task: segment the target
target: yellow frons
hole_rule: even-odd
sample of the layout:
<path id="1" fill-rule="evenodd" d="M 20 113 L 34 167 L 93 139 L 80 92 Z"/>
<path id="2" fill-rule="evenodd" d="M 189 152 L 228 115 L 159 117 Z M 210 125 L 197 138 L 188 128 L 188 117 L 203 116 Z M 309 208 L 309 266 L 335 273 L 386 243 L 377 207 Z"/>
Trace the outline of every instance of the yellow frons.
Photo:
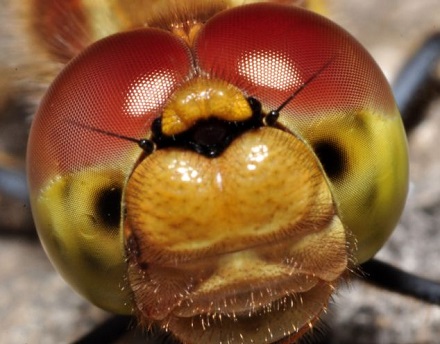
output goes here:
<path id="1" fill-rule="evenodd" d="M 164 109 L 162 117 L 162 130 L 164 134 L 169 136 L 178 134 L 188 129 L 201 119 L 206 119 L 213 117 L 229 121 L 242 121 L 252 117 L 252 110 L 247 100 L 241 91 L 233 85 L 221 80 L 201 78 L 196 78 L 179 88 L 173 95 L 170 101 Z"/>

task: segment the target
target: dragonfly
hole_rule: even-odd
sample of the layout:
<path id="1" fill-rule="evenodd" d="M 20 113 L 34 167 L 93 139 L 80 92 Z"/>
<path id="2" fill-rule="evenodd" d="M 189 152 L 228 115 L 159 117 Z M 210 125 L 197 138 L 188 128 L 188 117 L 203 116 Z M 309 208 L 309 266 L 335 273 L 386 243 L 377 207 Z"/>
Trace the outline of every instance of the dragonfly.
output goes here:
<path id="1" fill-rule="evenodd" d="M 312 83 L 315 78 L 319 79 L 319 75 L 330 65 L 331 67 L 332 59 L 330 59 L 328 63 L 327 61 L 324 65 L 322 65 L 320 69 L 318 68 L 316 73 L 311 75 L 313 76 L 308 79 L 306 79 L 305 84 L 304 82 L 306 88 L 309 83 Z M 369 275 L 374 277 L 374 267 L 371 271 L 369 270 L 374 264 L 372 265 L 365 265 L 364 268 L 364 272 Z M 85 128 L 83 125 L 82 129 L 86 129 L 91 131 L 96 133 L 98 129 L 93 127 L 91 128 Z M 105 135 L 110 136 L 114 134 L 115 133 L 109 132 L 104 133 Z M 383 268 L 385 266 L 379 265 Z M 389 271 L 394 271 L 392 270 L 386 270 Z"/>

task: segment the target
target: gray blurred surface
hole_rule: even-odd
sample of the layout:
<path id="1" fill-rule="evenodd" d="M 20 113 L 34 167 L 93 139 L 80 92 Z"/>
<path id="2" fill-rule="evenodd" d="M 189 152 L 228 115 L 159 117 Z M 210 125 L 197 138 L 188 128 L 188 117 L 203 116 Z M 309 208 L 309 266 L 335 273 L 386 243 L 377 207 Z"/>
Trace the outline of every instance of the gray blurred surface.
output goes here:
<path id="1" fill-rule="evenodd" d="M 94 307 L 73 292 L 55 272 L 48 261 L 37 240 L 30 235 L 14 234 L 3 235 L 0 227 L 0 343 L 68 343 L 88 331 L 109 315 Z M 440 281 L 440 158 L 439 154 L 440 138 L 440 100 L 430 106 L 427 118 L 416 130 L 410 139 L 411 163 L 411 193 L 401 223 L 386 246 L 379 252 L 378 257 L 407 270 Z M 325 322 L 335 343 L 371 344 L 378 343 L 397 343 L 417 344 L 440 343 L 440 307 L 431 306 L 354 281 L 349 287 L 340 290 Z M 411 0 L 356 0 L 329 0 L 329 16 L 343 26 L 363 43 L 376 59 L 388 78 L 392 81 L 400 67 L 429 34 L 440 30 L 440 0 L 415 1 Z M 120 343 L 134 342 L 133 334 L 128 334 Z M 0 213 L 4 215 L 12 210 L 0 207 Z M 0 39 L 7 39 L 6 32 L 0 31 Z M 0 52 L 0 61 L 5 61 L 4 52 Z M 1 0 L 0 5 L 7 1 Z"/>

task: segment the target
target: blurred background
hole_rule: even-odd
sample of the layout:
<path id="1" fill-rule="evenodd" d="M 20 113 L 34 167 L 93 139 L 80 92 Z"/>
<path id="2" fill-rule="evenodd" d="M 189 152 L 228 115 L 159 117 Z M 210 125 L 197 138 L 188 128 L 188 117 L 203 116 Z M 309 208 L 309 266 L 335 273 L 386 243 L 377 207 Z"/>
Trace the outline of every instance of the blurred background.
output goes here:
<path id="1" fill-rule="evenodd" d="M 32 225 L 28 204 L 25 199 L 13 199 L 4 190 L 0 195 L 0 343 L 70 343 L 110 316 L 93 306 L 72 291 L 53 269 L 39 243 Z M 388 243 L 378 254 L 379 258 L 411 272 L 440 281 L 440 155 L 438 149 L 440 142 L 440 97 L 427 108 L 426 117 L 409 138 L 411 161 L 411 190 L 402 220 Z M 440 308 L 375 288 L 354 280 L 349 286 L 340 290 L 325 322 L 328 336 L 333 343 L 369 344 L 378 343 L 398 343 L 419 344 L 438 343 L 440 336 Z M 392 83 L 400 69 L 430 35 L 440 31 L 440 0 L 415 1 L 411 0 L 327 0 L 325 14 L 350 32 L 369 50 Z M 12 1 L 0 0 L 0 74 L 0 165 L 21 179 L 24 173 L 24 152 L 33 106 L 39 95 L 39 86 L 29 95 L 30 86 L 25 82 L 15 83 L 20 78 L 26 79 L 27 68 L 20 65 L 27 61 L 28 43 L 22 36 L 21 21 L 9 5 Z M 133 334 L 129 333 L 119 343 L 134 343 Z M 436 73 L 440 79 L 440 65 Z"/>

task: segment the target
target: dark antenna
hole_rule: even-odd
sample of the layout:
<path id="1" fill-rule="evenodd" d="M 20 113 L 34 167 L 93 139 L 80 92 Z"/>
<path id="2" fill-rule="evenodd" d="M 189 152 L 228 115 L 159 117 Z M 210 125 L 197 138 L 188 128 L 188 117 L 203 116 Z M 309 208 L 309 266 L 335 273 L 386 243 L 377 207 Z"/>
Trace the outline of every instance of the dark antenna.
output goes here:
<path id="1" fill-rule="evenodd" d="M 286 106 L 301 92 L 312 82 L 324 71 L 328 68 L 330 64 L 334 61 L 335 57 L 332 57 L 318 70 L 310 77 L 299 86 L 278 108 L 274 110 L 272 110 L 266 115 L 265 119 L 265 123 L 270 126 L 275 124 L 278 119 L 281 110 Z"/>
<path id="2" fill-rule="evenodd" d="M 70 123 L 79 127 L 99 133 L 104 135 L 113 137 L 118 138 L 122 140 L 133 142 L 137 144 L 141 149 L 143 149 L 146 154 L 150 154 L 154 151 L 155 147 L 155 145 L 152 140 L 146 139 L 139 139 L 119 134 L 94 127 L 73 121 L 67 121 Z"/>

